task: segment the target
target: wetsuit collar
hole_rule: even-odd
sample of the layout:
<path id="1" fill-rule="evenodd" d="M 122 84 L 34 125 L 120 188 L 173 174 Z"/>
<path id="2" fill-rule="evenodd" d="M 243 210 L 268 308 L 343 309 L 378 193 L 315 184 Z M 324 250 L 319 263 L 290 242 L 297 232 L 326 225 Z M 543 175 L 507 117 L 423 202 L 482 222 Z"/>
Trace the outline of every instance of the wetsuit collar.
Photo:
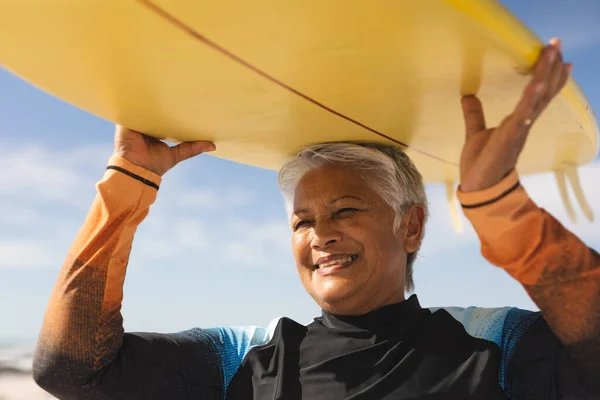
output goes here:
<path id="1" fill-rule="evenodd" d="M 427 309 L 422 309 L 418 300 L 417 296 L 414 294 L 407 299 L 399 303 L 385 306 L 366 314 L 358 316 L 337 316 L 329 313 L 323 310 L 320 323 L 329 328 L 346 330 L 347 329 L 355 330 L 355 329 L 372 331 L 398 324 L 399 323 L 409 325 L 425 312 L 429 313 Z"/>

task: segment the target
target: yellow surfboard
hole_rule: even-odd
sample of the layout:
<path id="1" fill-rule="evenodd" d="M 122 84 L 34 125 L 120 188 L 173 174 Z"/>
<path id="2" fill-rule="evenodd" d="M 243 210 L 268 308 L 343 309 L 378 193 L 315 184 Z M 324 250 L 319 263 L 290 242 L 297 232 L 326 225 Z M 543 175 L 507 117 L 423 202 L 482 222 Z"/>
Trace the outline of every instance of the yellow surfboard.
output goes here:
<path id="1" fill-rule="evenodd" d="M 299 1 L 269 0 L 0 0 L 0 63 L 9 70 L 55 96 L 103 118 L 149 134 L 174 141 L 213 140 L 217 145 L 215 156 L 274 170 L 302 146 L 317 142 L 352 140 L 382 141 L 404 146 L 428 182 L 457 182 L 459 157 L 464 135 L 459 95 L 477 93 L 484 103 L 489 124 L 495 124 L 515 106 L 543 43 L 495 0 L 305 0 Z M 536 124 L 518 167 L 521 175 L 563 169 L 591 162 L 598 151 L 598 124 L 588 102 L 575 81 L 571 81 Z"/>

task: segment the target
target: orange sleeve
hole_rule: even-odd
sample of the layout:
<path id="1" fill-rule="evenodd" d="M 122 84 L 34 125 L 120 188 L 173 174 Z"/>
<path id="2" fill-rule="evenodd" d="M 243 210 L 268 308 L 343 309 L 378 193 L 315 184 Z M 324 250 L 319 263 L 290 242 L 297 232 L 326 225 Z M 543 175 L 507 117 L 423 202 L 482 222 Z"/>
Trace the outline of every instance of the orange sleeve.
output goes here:
<path id="1" fill-rule="evenodd" d="M 71 248 L 57 280 L 45 315 L 34 359 L 34 374 L 41 371 L 68 372 L 70 384 L 84 384 L 98 371 L 110 362 L 117 354 L 123 338 L 122 318 L 120 313 L 125 275 L 133 239 L 138 226 L 146 216 L 157 195 L 157 188 L 161 181 L 158 175 L 132 164 L 124 159 L 112 156 L 109 160 L 109 165 L 102 180 L 97 183 L 97 194 L 90 211 Z"/>
<path id="2" fill-rule="evenodd" d="M 538 207 L 529 197 L 521 185 L 516 170 L 492 188 L 478 192 L 463 193 L 458 188 L 458 197 L 465 213 L 479 236 L 482 253 L 489 262 L 500 267 L 522 284 L 532 299 L 538 306 L 553 332 L 579 364 L 587 370 L 582 373 L 600 380 L 600 256 L 544 210 Z"/>

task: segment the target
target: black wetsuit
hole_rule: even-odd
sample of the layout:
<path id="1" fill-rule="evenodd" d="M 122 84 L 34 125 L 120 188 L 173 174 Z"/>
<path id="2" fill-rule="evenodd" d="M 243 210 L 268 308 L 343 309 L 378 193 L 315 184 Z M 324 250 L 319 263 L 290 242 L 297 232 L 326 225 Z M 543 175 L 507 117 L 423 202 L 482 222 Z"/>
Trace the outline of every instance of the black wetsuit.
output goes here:
<path id="1" fill-rule="evenodd" d="M 269 343 L 251 349 L 227 389 L 227 399 L 311 399 L 315 400 L 338 399 L 368 400 L 417 399 L 506 399 L 498 381 L 501 356 L 499 348 L 492 342 L 471 337 L 460 323 L 443 310 L 433 313 L 420 307 L 414 296 L 402 303 L 385 307 L 364 316 L 354 317 L 336 317 L 325 312 L 311 324 L 304 326 L 288 319 L 282 319 Z"/>

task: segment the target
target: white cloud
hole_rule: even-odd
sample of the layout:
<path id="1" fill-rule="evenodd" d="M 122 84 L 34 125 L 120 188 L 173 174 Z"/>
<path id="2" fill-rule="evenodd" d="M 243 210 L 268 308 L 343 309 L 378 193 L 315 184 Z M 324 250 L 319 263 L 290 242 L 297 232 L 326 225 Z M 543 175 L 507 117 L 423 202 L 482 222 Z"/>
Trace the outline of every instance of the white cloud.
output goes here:
<path id="1" fill-rule="evenodd" d="M 95 184 L 101 177 L 110 152 L 110 148 L 74 148 L 64 151 L 56 151 L 37 145 L 14 146 L 0 145 L 0 169 L 11 172 L 0 176 L 0 211 L 0 268 L 57 268 L 61 265 L 67 250 L 85 216 L 95 193 Z M 289 254 L 285 239 L 288 235 L 286 221 L 257 223 L 236 214 L 236 210 L 253 203 L 257 198 L 251 191 L 236 187 L 211 187 L 195 188 L 189 180 L 182 180 L 180 176 L 174 176 L 161 193 L 149 216 L 138 230 L 132 254 L 146 265 L 148 261 L 172 259 L 182 257 L 188 260 L 215 252 L 222 261 L 247 266 L 268 266 L 274 254 Z"/>
<path id="2" fill-rule="evenodd" d="M 103 171 L 103 161 L 110 152 L 110 148 L 90 147 L 80 148 L 64 151 L 52 150 L 36 144 L 19 145 L 3 142 L 0 147 L 0 193 L 0 268 L 57 268 L 61 265 L 70 243 L 65 238 L 73 238 L 94 195 L 94 177 Z M 73 217 L 61 217 L 60 213 L 65 213 Z"/>
<path id="3" fill-rule="evenodd" d="M 285 220 L 271 220 L 258 222 L 242 216 L 230 216 L 231 208 L 209 220 L 201 215 L 195 216 L 193 220 L 185 219 L 173 211 L 167 212 L 154 210 L 140 228 L 135 240 L 133 254 L 135 265 L 143 265 L 153 260 L 188 263 L 194 260 L 202 260 L 202 265 L 233 265 L 241 267 L 268 269 L 274 272 L 281 272 L 281 265 L 293 265 L 291 246 L 290 229 Z"/>
<path id="4" fill-rule="evenodd" d="M 86 201 L 89 197 L 90 189 L 88 182 L 102 170 L 110 153 L 110 149 L 105 147 L 93 147 L 72 149 L 67 151 L 56 151 L 34 144 L 27 145 L 21 147 L 0 142 L 0 170 L 7 172 L 0 175 L 0 196 L 6 199 L 15 199 L 19 202 L 38 203 L 55 203 L 71 205 L 79 207 L 87 206 Z"/>
<path id="5" fill-rule="evenodd" d="M 232 262 L 241 265 L 252 267 L 273 268 L 278 271 L 281 265 L 293 263 L 291 252 L 291 231 L 285 220 L 270 221 L 258 224 L 249 220 L 239 219 L 231 222 L 227 228 L 232 234 L 229 239 L 224 243 L 225 257 Z"/>
<path id="6" fill-rule="evenodd" d="M 45 268 L 50 267 L 55 268 L 61 265 L 64 255 L 58 253 L 53 245 L 50 241 L 45 241 L 7 240 L 0 240 L 0 268 Z"/>
<path id="7" fill-rule="evenodd" d="M 192 207 L 199 209 L 228 209 L 246 206 L 252 203 L 256 199 L 251 192 L 237 188 L 231 188 L 221 191 L 217 191 L 213 189 L 203 188 L 199 189 L 193 189 L 185 192 L 175 200 L 176 205 Z"/>
<path id="8" fill-rule="evenodd" d="M 33 225 L 43 216 L 38 210 L 33 207 L 25 207 L 9 202 L 0 202 L 0 226 L 7 225 L 13 227 L 28 227 Z"/>
<path id="9" fill-rule="evenodd" d="M 203 251 L 210 245 L 211 237 L 207 230 L 205 225 L 198 219 L 194 220 L 185 219 L 175 215 L 170 215 L 159 212 L 152 212 L 143 225 L 139 228 L 139 232 L 136 237 L 134 247 L 140 258 L 144 260 L 163 259 L 168 259 L 180 254 L 184 254 L 188 256 Z"/>

